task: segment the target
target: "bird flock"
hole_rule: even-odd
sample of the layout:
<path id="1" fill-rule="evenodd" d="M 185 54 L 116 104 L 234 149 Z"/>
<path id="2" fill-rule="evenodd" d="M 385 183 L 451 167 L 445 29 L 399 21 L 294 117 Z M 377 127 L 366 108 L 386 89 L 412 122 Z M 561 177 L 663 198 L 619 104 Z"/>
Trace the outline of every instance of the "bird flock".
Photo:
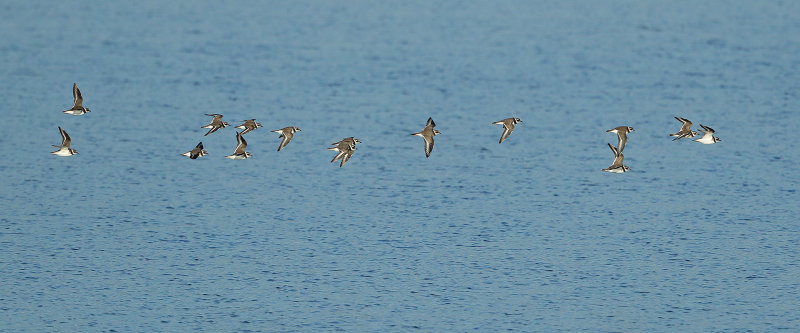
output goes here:
<path id="1" fill-rule="evenodd" d="M 627 142 L 627 135 L 635 130 L 631 126 L 620 126 L 606 131 L 618 135 L 618 142 L 616 146 L 607 143 L 614 156 L 614 160 L 610 166 L 600 170 L 613 173 L 623 173 L 629 171 L 631 167 L 623 165 L 624 158 L 623 151 Z M 254 119 L 249 119 L 234 128 L 243 130 L 236 132 L 237 144 L 232 154 L 224 157 L 237 160 L 250 158 L 252 154 L 246 151 L 247 144 L 244 135 L 263 126 Z M 340 168 L 352 157 L 360 140 L 353 137 L 348 137 L 334 143 L 327 149 L 337 152 L 330 163 L 340 160 Z M 425 126 L 422 130 L 410 135 L 422 137 L 424 141 L 424 150 L 426 157 L 430 157 L 434 146 L 434 137 L 441 134 L 440 130 L 435 129 L 436 123 L 429 117 Z M 76 83 L 73 83 L 73 106 L 62 113 L 78 116 L 84 115 L 91 110 L 83 106 L 83 97 Z M 59 126 L 58 128 L 62 138 L 61 146 L 52 145 L 60 149 L 50 153 L 58 156 L 71 156 L 79 153 L 70 147 L 71 139 L 67 132 Z M 692 130 L 692 122 L 685 118 L 675 117 L 681 123 L 681 127 L 676 133 L 668 134 L 676 140 L 698 136 L 698 131 Z M 277 151 L 284 149 L 293 138 L 295 133 L 302 130 L 294 125 L 271 131 L 279 134 L 280 142 Z M 523 121 L 519 118 L 512 117 L 491 123 L 503 126 L 503 131 L 498 143 L 504 142 L 514 130 L 515 125 Z M 200 127 L 209 131 L 203 135 L 207 136 L 223 128 L 230 126 L 228 122 L 222 121 L 223 115 L 219 114 L 204 114 L 213 118 L 210 124 Z M 714 136 L 715 130 L 700 123 L 702 137 L 693 141 L 705 144 L 714 144 L 722 140 Z M 208 155 L 201 140 L 195 148 L 180 155 L 195 159 Z"/>
<path id="2" fill-rule="evenodd" d="M 622 153 L 627 141 L 627 137 L 628 133 L 633 132 L 635 128 L 628 126 L 621 126 L 605 131 L 617 134 L 618 138 L 618 145 L 614 146 L 608 143 L 609 148 L 612 150 L 614 157 L 612 164 L 608 167 L 601 170 L 613 173 L 623 173 L 629 171 L 631 167 L 623 165 L 624 157 Z M 682 125 L 679 131 L 668 136 L 676 137 L 672 141 L 684 138 L 689 138 L 697 136 L 698 132 L 691 130 L 692 122 L 685 118 L 675 117 L 676 120 L 680 121 Z M 700 124 L 703 129 L 699 131 L 705 134 L 702 137 L 693 141 L 705 144 L 713 144 L 722 140 L 720 138 L 713 136 L 714 130 L 707 126 Z"/>

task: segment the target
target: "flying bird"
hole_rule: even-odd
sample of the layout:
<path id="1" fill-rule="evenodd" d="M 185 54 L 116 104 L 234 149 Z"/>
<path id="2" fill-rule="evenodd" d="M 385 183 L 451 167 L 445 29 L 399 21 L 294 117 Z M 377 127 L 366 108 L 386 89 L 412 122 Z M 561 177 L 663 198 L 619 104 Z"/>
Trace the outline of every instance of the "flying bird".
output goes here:
<path id="1" fill-rule="evenodd" d="M 247 142 L 239 131 L 236 134 L 237 141 L 237 145 L 233 154 L 231 155 L 225 156 L 226 158 L 239 160 L 248 158 L 252 156 L 251 152 L 246 152 L 245 150 L 247 146 Z"/>
<path id="2" fill-rule="evenodd" d="M 700 126 L 704 129 L 699 131 L 704 133 L 704 135 L 699 139 L 692 140 L 703 144 L 713 144 L 721 141 L 721 139 L 712 135 L 716 132 L 711 128 L 700 124 Z"/>
<path id="3" fill-rule="evenodd" d="M 627 126 L 621 126 L 605 131 L 607 132 L 614 133 L 618 135 L 618 143 L 617 147 L 620 152 L 622 152 L 623 151 L 627 141 L 627 134 L 634 131 L 634 128 Z"/>
<path id="4" fill-rule="evenodd" d="M 608 145 L 614 154 L 614 159 L 612 165 L 607 168 L 601 170 L 604 171 L 614 173 L 623 173 L 629 171 L 631 167 L 623 166 L 624 156 L 620 150 L 613 146 L 609 143 Z"/>
<path id="5" fill-rule="evenodd" d="M 82 106 L 83 99 L 80 91 L 75 82 L 73 85 L 73 97 L 74 101 L 73 106 L 71 109 L 63 111 L 63 113 L 77 116 L 86 114 L 91 111 L 87 108 Z"/>
<path id="6" fill-rule="evenodd" d="M 434 129 L 435 125 L 434 121 L 429 116 L 426 126 L 419 132 L 410 134 L 415 136 L 419 136 L 423 138 L 425 143 L 425 151 L 426 157 L 429 157 L 432 151 L 434 145 L 434 141 L 433 137 L 437 135 L 441 134 L 439 130 Z"/>
<path id="7" fill-rule="evenodd" d="M 250 132 L 251 131 L 261 127 L 263 126 L 259 123 L 254 120 L 256 119 L 250 119 L 245 121 L 244 120 L 243 124 L 236 127 L 235 128 L 244 130 L 240 133 L 243 135 Z"/>
<path id="8" fill-rule="evenodd" d="M 223 115 L 219 114 L 206 114 L 204 115 L 213 117 L 211 123 L 207 125 L 202 127 L 203 128 L 207 128 L 210 130 L 203 136 L 206 136 L 222 128 L 228 127 L 229 123 L 228 122 L 224 122 L 222 121 Z"/>
<path id="9" fill-rule="evenodd" d="M 280 133 L 279 138 L 283 138 L 277 150 L 278 151 L 282 150 L 292 139 L 295 132 L 301 131 L 300 128 L 291 126 L 290 127 L 286 127 L 281 129 L 272 131 L 276 133 Z"/>
<path id="10" fill-rule="evenodd" d="M 70 148 L 71 139 L 68 133 L 59 126 L 58 128 L 62 138 L 62 142 L 60 146 L 52 145 L 55 147 L 59 148 L 58 150 L 50 153 L 59 156 L 70 156 L 78 154 L 77 150 Z"/>
<path id="11" fill-rule="evenodd" d="M 341 159 L 340 166 L 341 167 L 351 158 L 356 149 L 357 144 L 361 143 L 361 141 L 352 137 L 348 137 L 338 142 L 331 144 L 335 147 L 328 148 L 328 150 L 332 150 L 338 152 L 331 161 L 331 164 L 337 160 Z"/>
<path id="12" fill-rule="evenodd" d="M 207 151 L 204 149 L 203 144 L 201 141 L 195 148 L 188 152 L 181 154 L 182 155 L 188 157 L 192 159 L 197 159 L 198 157 L 202 157 L 206 155 L 207 155 Z"/>
<path id="13" fill-rule="evenodd" d="M 520 118 L 509 118 L 498 121 L 492 123 L 494 124 L 503 125 L 504 129 L 504 130 L 500 138 L 499 143 L 502 143 L 512 132 L 514 130 L 515 124 L 522 122 Z"/>
<path id="14" fill-rule="evenodd" d="M 669 135 L 677 138 L 671 140 L 674 141 L 682 138 L 693 137 L 699 134 L 695 131 L 691 130 L 692 122 L 685 118 L 677 117 L 673 117 L 682 123 L 682 125 L 679 131 Z"/>

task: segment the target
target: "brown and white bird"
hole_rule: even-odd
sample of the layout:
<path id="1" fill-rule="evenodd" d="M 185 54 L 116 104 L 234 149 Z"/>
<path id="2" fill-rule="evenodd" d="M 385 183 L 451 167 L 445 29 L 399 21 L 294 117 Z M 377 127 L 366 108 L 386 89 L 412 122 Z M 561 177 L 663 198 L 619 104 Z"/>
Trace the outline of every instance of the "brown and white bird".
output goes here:
<path id="1" fill-rule="evenodd" d="M 699 134 L 691 129 L 692 122 L 685 118 L 677 117 L 673 117 L 682 123 L 682 125 L 679 131 L 669 135 L 677 138 L 671 140 L 674 141 L 682 138 L 693 137 Z"/>
<path id="2" fill-rule="evenodd" d="M 291 127 L 286 127 L 281 129 L 272 131 L 276 133 L 280 133 L 279 138 L 282 138 L 282 140 L 277 150 L 277 151 L 281 151 L 292 139 L 295 132 L 301 131 L 299 127 L 289 126 Z"/>
<path id="3" fill-rule="evenodd" d="M 621 151 L 620 151 L 609 143 L 608 145 L 614 154 L 614 159 L 612 165 L 607 168 L 601 170 L 604 171 L 614 173 L 623 173 L 629 171 L 630 167 L 623 165 L 624 157 Z"/>
<path id="4" fill-rule="evenodd" d="M 434 121 L 429 116 L 426 126 L 419 132 L 410 134 L 415 136 L 419 136 L 423 138 L 425 143 L 425 151 L 426 157 L 429 157 L 431 153 L 434 146 L 434 141 L 433 137 L 437 135 L 441 134 L 439 130 L 434 129 L 435 125 Z"/>
<path id="5" fill-rule="evenodd" d="M 246 152 L 245 150 L 247 146 L 247 142 L 239 131 L 236 134 L 237 141 L 237 145 L 233 154 L 231 155 L 225 156 L 226 158 L 239 160 L 248 158 L 252 156 L 251 152 Z"/>
<path id="6" fill-rule="evenodd" d="M 704 133 L 704 134 L 700 139 L 696 139 L 692 141 L 698 142 L 704 144 L 713 144 L 721 141 L 721 139 L 712 135 L 716 132 L 711 128 L 700 124 L 700 126 L 704 129 L 699 131 Z"/>
<path id="7" fill-rule="evenodd" d="M 78 154 L 77 150 L 70 148 L 71 139 L 67 132 L 59 126 L 58 128 L 62 138 L 62 142 L 60 146 L 53 145 L 53 147 L 59 148 L 58 150 L 50 153 L 59 156 L 70 156 Z"/>
<path id="8" fill-rule="evenodd" d="M 354 146 L 361 143 L 361 141 L 360 140 L 353 137 L 344 138 L 344 139 L 337 142 L 330 144 L 336 147 L 328 148 L 330 150 L 338 150 L 344 148 L 350 147 L 351 146 L 355 147 Z"/>
<path id="9" fill-rule="evenodd" d="M 224 122 L 222 121 L 223 115 L 219 114 L 206 114 L 204 115 L 213 117 L 211 123 L 207 125 L 202 127 L 203 128 L 207 128 L 210 130 L 203 136 L 206 136 L 222 128 L 228 127 L 229 123 L 228 122 Z"/>
<path id="10" fill-rule="evenodd" d="M 522 122 L 520 118 L 508 118 L 498 121 L 492 123 L 494 124 L 503 125 L 504 129 L 504 130 L 500 138 L 499 143 L 502 143 L 512 132 L 514 130 L 515 124 Z"/>
<path id="11" fill-rule="evenodd" d="M 188 152 L 182 154 L 180 155 L 188 157 L 191 159 L 197 159 L 198 157 L 202 157 L 206 155 L 207 155 L 207 151 L 204 149 L 203 144 L 201 141 L 195 148 Z"/>
<path id="12" fill-rule="evenodd" d="M 331 164 L 337 160 L 341 159 L 340 166 L 341 167 L 351 158 L 353 154 L 356 149 L 357 144 L 361 143 L 361 141 L 352 137 L 348 137 L 338 142 L 331 144 L 335 146 L 327 149 L 330 150 L 337 151 L 337 153 L 331 161 Z"/>
<path id="13" fill-rule="evenodd" d="M 80 91 L 75 82 L 73 85 L 73 97 L 74 101 L 73 106 L 71 109 L 63 111 L 63 113 L 77 116 L 86 114 L 91 111 L 87 108 L 82 106 L 83 99 Z"/>
<path id="14" fill-rule="evenodd" d="M 618 143 L 617 147 L 620 152 L 622 152 L 623 151 L 627 141 L 627 134 L 634 131 L 634 127 L 624 126 L 620 126 L 609 130 L 607 130 L 607 132 L 614 133 L 618 135 Z"/>
<path id="15" fill-rule="evenodd" d="M 263 126 L 259 123 L 254 120 L 256 119 L 250 119 L 245 121 L 244 120 L 243 124 L 236 127 L 235 128 L 244 130 L 240 133 L 243 135 L 250 132 L 251 131 L 261 127 Z"/>

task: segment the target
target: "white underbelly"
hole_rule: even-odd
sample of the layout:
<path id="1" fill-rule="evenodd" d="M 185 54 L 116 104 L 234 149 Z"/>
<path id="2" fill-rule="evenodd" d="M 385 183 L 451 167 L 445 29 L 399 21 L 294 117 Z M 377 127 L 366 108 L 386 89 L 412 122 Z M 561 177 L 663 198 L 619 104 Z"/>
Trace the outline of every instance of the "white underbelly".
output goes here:
<path id="1" fill-rule="evenodd" d="M 73 154 L 67 149 L 60 149 L 57 151 L 51 153 L 58 156 L 72 156 Z"/>

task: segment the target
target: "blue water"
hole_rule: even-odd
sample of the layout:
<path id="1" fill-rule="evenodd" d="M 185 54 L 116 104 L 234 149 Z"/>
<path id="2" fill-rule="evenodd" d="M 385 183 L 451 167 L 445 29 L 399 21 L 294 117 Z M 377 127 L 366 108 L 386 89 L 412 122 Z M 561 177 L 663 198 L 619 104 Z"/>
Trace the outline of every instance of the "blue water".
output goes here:
<path id="1" fill-rule="evenodd" d="M 0 332 L 184 331 L 379 332 L 507 331 L 683 332 L 800 330 L 800 228 L 798 202 L 800 150 L 800 1 L 690 1 L 252 1 L 225 3 L 212 1 L 138 2 L 4 1 L 0 4 L 0 89 L 4 103 L 0 149 Z M 253 158 L 242 161 L 223 159 L 235 149 L 235 130 L 229 127 L 204 138 L 205 113 L 222 113 L 233 126 L 254 117 L 266 127 L 246 135 Z M 666 136 L 679 128 L 675 115 L 713 127 L 724 141 L 710 146 Z M 634 126 L 624 153 L 631 171 L 620 175 L 601 172 L 614 159 L 606 144 L 617 138 L 604 130 L 623 125 Z M 352 135 L 364 142 L 345 166 L 330 163 L 329 144 Z M 422 139 L 408 135 L 421 129 L 430 115 L 441 132 L 431 157 L 425 159 Z M 72 105 L 71 83 L 77 82 L 92 113 L 77 118 L 59 113 Z M 59 141 L 58 125 L 68 131 L 79 154 L 65 159 L 48 154 Z M 513 115 L 524 119 L 507 141 L 498 146 L 501 127 L 490 123 Z M 302 129 L 282 152 L 274 129 L 292 125 Z M 202 140 L 210 155 L 195 161 L 179 156 Z"/>

